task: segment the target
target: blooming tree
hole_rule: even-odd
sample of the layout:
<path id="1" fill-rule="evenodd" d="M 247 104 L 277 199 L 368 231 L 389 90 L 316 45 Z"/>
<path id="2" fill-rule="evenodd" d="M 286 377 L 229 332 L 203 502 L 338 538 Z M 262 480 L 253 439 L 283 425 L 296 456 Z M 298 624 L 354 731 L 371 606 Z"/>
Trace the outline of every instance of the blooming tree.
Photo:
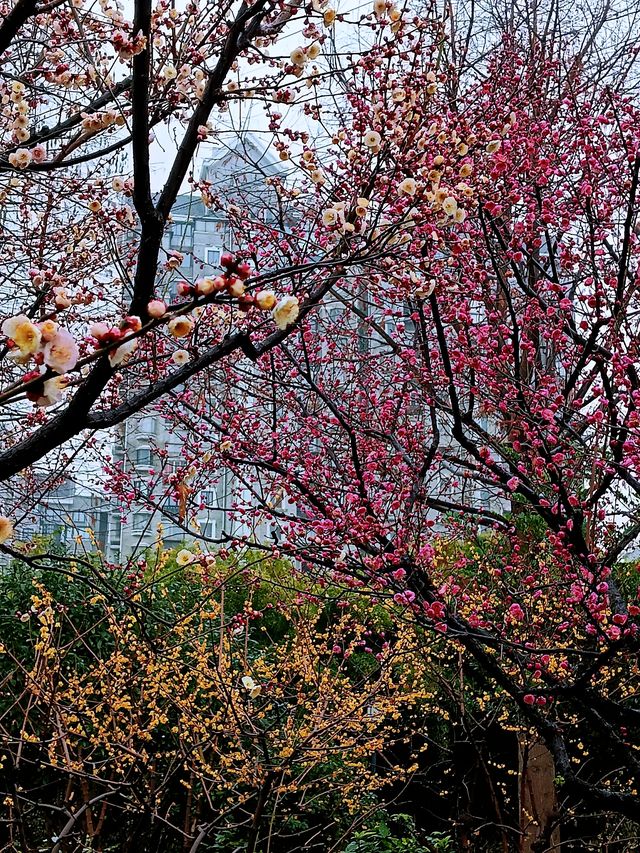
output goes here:
<path id="1" fill-rule="evenodd" d="M 251 359 L 276 347 L 289 333 L 298 315 L 303 316 L 335 285 L 335 267 L 349 268 L 360 261 L 361 246 L 351 246 L 350 234 L 319 256 L 301 225 L 297 189 L 284 177 L 274 181 L 272 207 L 280 208 L 277 224 L 222 256 L 220 275 L 180 282 L 177 289 L 167 286 L 181 262 L 180 253 L 163 250 L 162 240 L 177 194 L 189 179 L 208 207 L 220 204 L 210 186 L 198 185 L 192 170 L 195 153 L 234 126 L 239 113 L 254 103 L 269 134 L 285 132 L 300 153 L 309 139 L 306 123 L 322 124 L 324 97 L 340 97 L 332 80 L 329 34 L 338 14 L 325 3 L 182 4 L 135 2 L 131 19 L 116 2 L 46 6 L 21 0 L 1 6 L 0 53 L 3 68 L 0 143 L 0 205 L 4 255 L 3 294 L 2 404 L 10 415 L 0 473 L 3 481 L 85 431 L 105 428 L 219 361 L 243 353 Z M 167 178 L 158 189 L 152 185 L 152 158 L 164 150 Z M 241 197 L 227 214 L 262 221 L 258 211 L 243 207 Z M 309 165 L 310 185 L 320 191 L 325 179 L 313 157 Z M 371 42 L 381 38 L 385 23 L 371 27 Z M 144 394 L 133 399 L 122 390 L 145 386 Z M 189 359 L 184 343 L 190 340 L 197 348 Z M 282 163 L 289 156 L 281 146 Z"/>
<path id="2" fill-rule="evenodd" d="M 541 735 L 554 758 L 557 785 L 572 805 L 637 817 L 637 710 L 638 592 L 633 566 L 620 561 L 640 533 L 637 217 L 640 147 L 637 100 L 562 62 L 565 58 L 507 38 L 464 80 L 447 49 L 441 21 L 377 0 L 358 23 L 370 38 L 366 50 L 337 52 L 316 64 L 337 13 L 321 5 L 280 7 L 259 1 L 251 5 L 176 9 L 139 2 L 132 22 L 107 1 L 99 12 L 13 3 L 0 28 L 0 44 L 9 71 L 3 97 L 3 210 L 13 307 L 4 320 L 4 402 L 12 417 L 7 450 L 0 455 L 0 477 L 8 478 L 84 431 L 104 429 L 153 404 L 185 439 L 185 470 L 166 476 L 186 526 L 202 487 L 225 465 L 244 487 L 231 512 L 272 522 L 275 544 L 261 545 L 330 581 L 386 599 L 465 655 L 524 724 Z M 214 132 L 210 113 L 245 99 L 263 101 L 267 127 L 288 175 L 269 177 L 278 214 L 275 224 L 260 219 L 243 203 L 224 207 L 239 249 L 222 257 L 222 275 L 179 282 L 175 301 L 162 290 L 181 263 L 178 255 L 161 251 L 162 234 L 185 178 L 212 207 L 222 200 L 190 170 L 196 149 Z M 149 138 L 167 120 L 180 141 L 159 195 L 152 193 Z M 305 23 L 295 46 L 272 56 L 296 19 Z M 587 752 L 605 747 L 611 763 L 591 768 Z M 126 477 L 117 475 L 112 488 L 128 501 Z M 116 158 L 131 152 L 131 176 Z M 5 541 L 12 533 L 8 517 L 0 529 Z"/>
<path id="3" fill-rule="evenodd" d="M 344 84 L 350 106 L 335 133 L 334 194 L 315 225 L 317 242 L 328 249 L 342 241 L 355 200 L 356 232 L 374 254 L 336 284 L 328 310 L 301 318 L 299 333 L 249 370 L 226 365 L 217 375 L 245 393 L 223 407 L 190 391 L 176 397 L 171 417 L 183 429 L 190 462 L 204 479 L 224 463 L 245 485 L 235 511 L 271 521 L 278 551 L 350 588 L 365 585 L 404 607 L 408 616 L 450 639 L 544 741 L 554 757 L 557 786 L 570 804 L 637 817 L 637 657 L 640 604 L 635 566 L 628 556 L 638 538 L 638 229 L 636 225 L 640 157 L 637 103 L 574 73 L 567 78 L 560 63 L 521 52 L 517 43 L 506 43 L 493 57 L 481 80 L 459 91 L 455 100 L 441 96 L 447 80 L 429 49 L 390 59 L 387 45 L 360 61 Z M 221 441 L 209 464 L 198 462 L 214 431 Z M 612 761 L 591 768 L 588 752 L 605 748 Z M 354 197 L 362 173 L 371 176 L 368 191 Z"/>

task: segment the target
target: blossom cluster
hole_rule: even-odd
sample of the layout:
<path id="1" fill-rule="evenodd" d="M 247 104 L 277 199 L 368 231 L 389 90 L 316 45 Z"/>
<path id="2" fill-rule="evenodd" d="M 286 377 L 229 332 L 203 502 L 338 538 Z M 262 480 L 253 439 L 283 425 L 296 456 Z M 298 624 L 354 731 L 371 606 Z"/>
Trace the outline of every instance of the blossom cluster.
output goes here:
<path id="1" fill-rule="evenodd" d="M 69 331 L 60 327 L 56 322 L 50 319 L 35 324 L 25 313 L 4 320 L 1 328 L 2 333 L 8 337 L 9 358 L 19 364 L 25 364 L 32 360 L 36 363 L 36 369 L 25 375 L 25 381 L 31 383 L 27 396 L 40 406 L 47 406 L 58 401 L 67 383 L 66 374 L 75 368 L 80 355 L 78 345 Z M 36 383 L 32 381 L 49 374 L 58 374 Z"/>

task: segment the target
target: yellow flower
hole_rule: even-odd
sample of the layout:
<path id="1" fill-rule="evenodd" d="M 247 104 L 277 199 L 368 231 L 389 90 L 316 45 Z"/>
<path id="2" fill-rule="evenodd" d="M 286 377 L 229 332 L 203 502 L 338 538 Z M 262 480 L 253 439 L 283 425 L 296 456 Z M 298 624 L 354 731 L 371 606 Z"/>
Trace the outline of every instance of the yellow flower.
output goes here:
<path id="1" fill-rule="evenodd" d="M 191 333 L 193 326 L 192 320 L 187 317 L 179 316 L 180 317 L 175 317 L 168 322 L 168 332 L 175 338 L 184 337 Z"/>
<path id="2" fill-rule="evenodd" d="M 273 310 L 272 315 L 275 323 L 277 327 L 284 330 L 295 322 L 299 314 L 299 303 L 297 297 L 293 296 L 284 296 L 277 304 Z"/>
<path id="3" fill-rule="evenodd" d="M 268 290 L 257 293 L 255 298 L 257 307 L 261 310 L 272 310 L 276 304 L 276 297 L 273 291 Z"/>
<path id="4" fill-rule="evenodd" d="M 18 349 L 22 358 L 27 357 L 35 353 L 38 349 L 40 345 L 42 335 L 40 329 L 24 314 L 6 319 L 2 325 L 2 333 L 12 340 Z"/>

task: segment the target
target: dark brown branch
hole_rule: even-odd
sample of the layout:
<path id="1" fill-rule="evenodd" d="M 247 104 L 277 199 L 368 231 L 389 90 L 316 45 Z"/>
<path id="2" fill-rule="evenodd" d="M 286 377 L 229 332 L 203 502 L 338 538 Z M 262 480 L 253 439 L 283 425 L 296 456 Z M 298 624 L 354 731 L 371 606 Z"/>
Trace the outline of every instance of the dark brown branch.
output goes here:
<path id="1" fill-rule="evenodd" d="M 31 16 L 36 12 L 37 0 L 18 0 L 11 11 L 5 18 L 0 27 L 0 57 L 9 48 L 14 38 L 21 28 Z"/>

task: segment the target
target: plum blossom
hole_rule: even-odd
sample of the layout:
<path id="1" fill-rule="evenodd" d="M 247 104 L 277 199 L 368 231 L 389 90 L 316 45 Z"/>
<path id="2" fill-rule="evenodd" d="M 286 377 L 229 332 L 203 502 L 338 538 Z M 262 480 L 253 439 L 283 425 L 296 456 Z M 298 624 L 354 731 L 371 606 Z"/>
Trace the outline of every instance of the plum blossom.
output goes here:
<path id="1" fill-rule="evenodd" d="M 305 51 L 302 47 L 298 47 L 291 52 L 290 57 L 290 61 L 295 65 L 299 67 L 303 67 L 305 65 L 307 57 Z"/>
<path id="2" fill-rule="evenodd" d="M 50 341 L 54 338 L 58 331 L 58 324 L 54 321 L 50 319 L 40 322 L 39 327 L 40 331 L 42 340 L 46 342 Z"/>
<path id="3" fill-rule="evenodd" d="M 27 148 L 20 148 L 11 153 L 8 158 L 9 162 L 14 168 L 21 169 L 26 169 L 32 161 L 32 154 Z"/>
<path id="4" fill-rule="evenodd" d="M 40 330 L 26 315 L 22 314 L 6 319 L 2 325 L 2 333 L 12 340 L 17 348 L 21 359 L 27 359 L 37 351 L 40 345 L 42 335 Z"/>
<path id="5" fill-rule="evenodd" d="M 178 566 L 183 567 L 195 561 L 195 555 L 187 549 L 181 549 L 176 556 L 176 562 Z"/>
<path id="6" fill-rule="evenodd" d="M 265 290 L 256 294 L 255 299 L 255 303 L 260 310 L 271 310 L 275 307 L 277 300 L 275 293 L 269 290 Z"/>
<path id="7" fill-rule="evenodd" d="M 249 693 L 250 699 L 256 698 L 261 692 L 261 686 L 256 684 L 252 677 L 248 676 L 244 676 L 241 680 L 243 686 Z"/>
<path id="8" fill-rule="evenodd" d="M 188 336 L 193 328 L 193 322 L 190 318 L 183 316 L 179 316 L 171 319 L 168 324 L 168 330 L 172 337 L 176 338 Z"/>
<path id="9" fill-rule="evenodd" d="M 341 212 L 334 207 L 331 207 L 324 210 L 322 216 L 322 221 L 323 225 L 329 227 L 337 224 L 341 216 Z"/>
<path id="10" fill-rule="evenodd" d="M 411 590 L 407 589 L 402 592 L 396 593 L 393 597 L 394 602 L 397 604 L 407 606 L 411 605 L 416 599 L 416 594 Z"/>
<path id="11" fill-rule="evenodd" d="M 70 307 L 72 303 L 72 299 L 65 287 L 54 287 L 53 291 L 55 298 L 54 300 L 56 308 L 63 309 Z"/>
<path id="12" fill-rule="evenodd" d="M 379 146 L 381 141 L 381 137 L 378 132 L 373 130 L 368 130 L 364 137 L 364 145 L 369 148 L 373 149 Z"/>
<path id="13" fill-rule="evenodd" d="M 414 196 L 416 192 L 417 188 L 416 181 L 412 178 L 405 178 L 398 186 L 398 194 L 403 195 Z"/>
<path id="14" fill-rule="evenodd" d="M 43 383 L 43 394 L 35 400 L 37 406 L 44 407 L 49 406 L 59 402 L 69 382 L 69 377 L 65 375 L 52 377 Z"/>
<path id="15" fill-rule="evenodd" d="M 184 349 L 180 349 L 173 352 L 172 357 L 172 361 L 176 364 L 180 366 L 184 365 L 190 361 L 190 356 L 188 352 Z"/>
<path id="16" fill-rule="evenodd" d="M 79 357 L 79 352 L 77 344 L 74 338 L 67 330 L 61 329 L 56 334 L 44 347 L 44 363 L 54 371 L 60 374 L 67 373 L 75 367 Z"/>
<path id="17" fill-rule="evenodd" d="M 126 361 L 137 348 L 138 344 L 137 339 L 132 339 L 110 351 L 108 357 L 111 367 L 116 367 Z"/>
<path id="18" fill-rule="evenodd" d="M 42 163 L 46 158 L 46 150 L 43 144 L 38 144 L 31 149 L 32 162 L 37 163 Z"/>
<path id="19" fill-rule="evenodd" d="M 510 606 L 509 611 L 510 616 L 514 619 L 521 621 L 524 619 L 525 614 L 521 607 L 518 603 L 515 603 Z"/>
<path id="20" fill-rule="evenodd" d="M 156 299 L 149 301 L 147 308 L 147 312 L 149 316 L 155 319 L 159 319 L 166 313 L 167 307 L 164 301 Z"/>
<path id="21" fill-rule="evenodd" d="M 242 281 L 236 279 L 229 284 L 227 290 L 230 295 L 237 298 L 243 296 L 245 292 L 245 287 Z"/>
<path id="22" fill-rule="evenodd" d="M 102 322 L 96 322 L 91 325 L 89 329 L 89 335 L 99 341 L 109 333 L 110 327 L 106 323 Z"/>
<path id="23" fill-rule="evenodd" d="M 455 216 L 456 212 L 458 208 L 457 202 L 455 198 L 451 196 L 447 196 L 442 203 L 442 208 L 444 212 L 447 216 Z"/>
<path id="24" fill-rule="evenodd" d="M 196 283 L 196 292 L 200 295 L 208 295 L 212 293 L 216 289 L 216 285 L 215 278 L 211 277 L 206 277 L 199 279 Z"/>
<path id="25" fill-rule="evenodd" d="M 273 319 L 277 327 L 283 330 L 295 322 L 299 314 L 299 302 L 296 296 L 285 296 L 279 300 L 272 312 Z"/>

